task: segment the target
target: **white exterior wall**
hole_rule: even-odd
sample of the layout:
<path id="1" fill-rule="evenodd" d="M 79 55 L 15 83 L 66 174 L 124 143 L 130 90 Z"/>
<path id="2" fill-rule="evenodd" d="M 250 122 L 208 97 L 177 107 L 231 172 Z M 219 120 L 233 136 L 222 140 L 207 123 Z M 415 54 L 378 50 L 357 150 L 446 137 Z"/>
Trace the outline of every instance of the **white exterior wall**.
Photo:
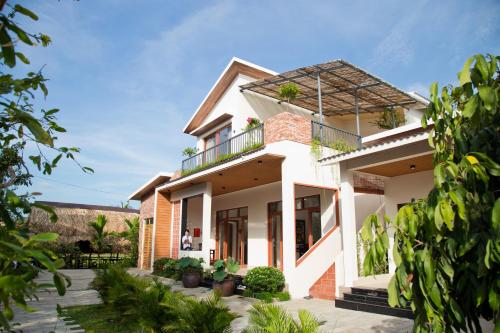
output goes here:
<path id="1" fill-rule="evenodd" d="M 252 188 L 214 197 L 212 213 L 211 248 L 215 250 L 215 236 L 216 228 L 215 213 L 220 210 L 242 207 L 248 206 L 248 262 L 247 264 L 249 268 L 268 265 L 267 221 L 268 215 L 267 208 L 268 202 L 281 201 L 281 181 Z"/>
<path id="2" fill-rule="evenodd" d="M 418 199 L 426 197 L 434 185 L 433 180 L 433 171 L 425 171 L 412 174 L 403 175 L 386 179 L 384 187 L 386 208 L 386 213 L 390 218 L 394 218 L 397 213 L 397 205 L 399 204 L 411 202 L 412 199 Z"/>
<path id="3" fill-rule="evenodd" d="M 295 233 L 295 202 L 294 191 L 295 183 L 306 184 L 314 186 L 338 188 L 338 166 L 332 166 L 320 167 L 310 152 L 310 146 L 288 141 L 283 141 L 268 146 L 269 150 L 287 156 L 282 165 L 282 192 L 283 214 L 283 255 L 284 273 L 292 298 L 301 298 L 309 295 L 309 289 L 333 263 L 338 261 L 341 251 L 342 244 L 338 228 L 327 238 L 304 260 L 297 267 L 296 262 Z M 335 208 L 328 209 L 334 216 Z"/>

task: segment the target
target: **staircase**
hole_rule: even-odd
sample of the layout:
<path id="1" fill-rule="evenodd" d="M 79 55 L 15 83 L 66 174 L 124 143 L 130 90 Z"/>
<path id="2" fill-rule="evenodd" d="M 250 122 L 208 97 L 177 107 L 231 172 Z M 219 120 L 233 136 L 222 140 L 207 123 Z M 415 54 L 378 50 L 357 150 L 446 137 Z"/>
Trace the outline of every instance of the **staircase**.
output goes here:
<path id="1" fill-rule="evenodd" d="M 382 288 L 351 287 L 353 288 L 341 288 L 341 295 L 343 292 L 343 297 L 335 299 L 335 307 L 346 309 L 373 313 L 392 316 L 413 319 L 413 314 L 410 307 L 402 308 L 393 308 L 389 306 L 387 290 Z"/>

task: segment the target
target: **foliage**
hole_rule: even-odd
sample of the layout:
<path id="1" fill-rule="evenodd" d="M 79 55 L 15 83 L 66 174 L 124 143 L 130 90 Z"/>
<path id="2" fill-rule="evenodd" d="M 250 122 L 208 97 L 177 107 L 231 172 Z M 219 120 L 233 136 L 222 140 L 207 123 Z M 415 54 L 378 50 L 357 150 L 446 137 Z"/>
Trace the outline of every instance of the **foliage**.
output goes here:
<path id="1" fill-rule="evenodd" d="M 409 300 L 415 315 L 414 332 L 449 332 L 461 330 L 481 331 L 478 319 L 494 320 L 496 327 L 494 332 L 500 332 L 500 201 L 500 167 L 498 163 L 500 159 L 500 134 L 499 57 L 477 55 L 468 59 L 459 75 L 460 86 L 444 87 L 439 97 L 436 82 L 431 87 L 431 100 L 422 122 L 425 127 L 431 119 L 434 125 L 428 140 L 433 149 L 434 187 L 426 198 L 402 207 L 391 224 L 395 231 L 393 256 L 397 267 L 388 289 L 390 306 L 404 306 Z M 362 232 L 363 239 L 371 243 L 364 264 L 365 272 L 373 272 L 374 263 L 378 262 L 385 256 L 388 246 L 387 232 L 376 216 L 370 216 L 365 221 Z"/>
<path id="2" fill-rule="evenodd" d="M 125 219 L 124 222 L 129 228 L 125 231 L 119 233 L 119 236 L 127 239 L 130 244 L 130 260 L 134 268 L 137 264 L 139 252 L 139 237 L 140 221 L 139 217 L 135 217 L 131 219 Z"/>
<path id="3" fill-rule="evenodd" d="M 135 333 L 140 331 L 139 325 L 136 321 L 128 322 L 124 322 L 120 313 L 118 313 L 106 305 L 100 304 L 95 305 L 86 305 L 63 308 L 61 314 L 66 320 L 70 320 L 79 324 L 86 332 L 101 333 L 117 332 L 124 333 Z"/>
<path id="4" fill-rule="evenodd" d="M 245 120 L 247 121 L 247 125 L 245 126 L 244 131 L 247 131 L 253 128 L 260 126 L 262 123 L 258 118 L 250 117 L 249 117 Z"/>
<path id="5" fill-rule="evenodd" d="M 197 154 L 197 148 L 193 147 L 187 147 L 182 151 L 182 155 L 184 156 L 191 157 Z"/>
<path id="6" fill-rule="evenodd" d="M 254 305 L 249 311 L 250 315 L 249 320 L 249 326 L 245 329 L 244 333 L 263 333 L 267 332 L 282 333 L 313 333 L 319 331 L 319 327 L 323 325 L 325 321 L 321 321 L 316 318 L 309 312 L 305 310 L 299 310 L 298 315 L 298 320 L 296 320 L 285 310 L 282 307 L 270 304 L 259 303 Z"/>
<path id="7" fill-rule="evenodd" d="M 282 302 L 283 301 L 288 301 L 292 298 L 291 297 L 288 291 L 281 291 L 273 294 L 273 295 L 277 300 Z"/>
<path id="8" fill-rule="evenodd" d="M 286 100 L 290 103 L 291 100 L 295 99 L 300 92 L 300 90 L 296 84 L 292 83 L 287 83 L 280 86 L 279 89 L 278 93 L 279 97 L 285 100 Z"/>
<path id="9" fill-rule="evenodd" d="M 201 276 L 203 269 L 202 267 L 203 259 L 194 258 L 188 257 L 183 257 L 177 261 L 176 268 L 176 269 L 182 273 L 199 273 Z"/>
<path id="10" fill-rule="evenodd" d="M 212 275 L 214 280 L 218 282 L 222 282 L 227 278 L 231 278 L 232 276 L 231 275 L 236 273 L 239 269 L 240 267 L 239 263 L 232 258 L 230 257 L 225 261 L 221 259 L 218 260 L 214 262 L 213 266 L 215 270 Z"/>
<path id="11" fill-rule="evenodd" d="M 170 258 L 160 258 L 156 260 L 155 260 L 153 264 L 153 274 L 156 275 L 168 278 L 172 278 L 176 280 L 180 280 L 181 274 L 180 272 L 177 268 L 177 264 L 178 260 Z"/>
<path id="12" fill-rule="evenodd" d="M 356 238 L 357 244 L 356 242 L 357 254 L 357 260 L 358 272 L 359 276 L 368 276 L 372 274 L 370 273 L 368 274 L 364 272 L 363 267 L 363 263 L 361 257 L 361 249 L 363 249 L 363 254 L 366 254 L 369 246 L 369 241 L 362 241 L 361 235 L 358 234 Z M 374 262 L 373 274 L 377 275 L 389 273 L 388 261 L 386 256 L 386 260 L 382 258 L 380 262 Z"/>
<path id="13" fill-rule="evenodd" d="M 178 320 L 164 328 L 167 332 L 190 333 L 196 333 L 200 332 L 211 333 L 218 333 L 231 332 L 231 322 L 239 316 L 234 313 L 230 312 L 227 306 L 223 303 L 218 295 L 213 295 L 199 300 L 187 297 L 181 300 L 180 305 L 177 309 Z"/>
<path id="14" fill-rule="evenodd" d="M 314 138 L 311 142 L 311 154 L 317 159 L 319 159 L 321 157 L 322 151 L 322 144 L 319 138 Z"/>
<path id="15" fill-rule="evenodd" d="M 243 281 L 244 284 L 254 292 L 270 292 L 272 293 L 280 291 L 284 288 L 285 280 L 283 273 L 278 269 L 274 267 L 256 267 L 248 271 Z"/>
<path id="16" fill-rule="evenodd" d="M 56 240 L 57 235 L 52 233 L 36 234 L 30 237 L 24 217 L 36 206 L 48 212 L 53 222 L 58 219 L 52 208 L 34 203 L 31 194 L 18 195 L 19 188 L 31 186 L 32 174 L 30 170 L 33 166 L 43 174 L 50 175 L 63 157 L 74 160 L 79 148 L 58 146 L 56 134 L 66 132 L 56 121 L 57 109 L 39 110 L 35 107 L 37 97 L 47 97 L 46 79 L 40 71 L 31 71 L 24 77 L 14 77 L 17 59 L 28 66 L 29 60 L 18 48 L 22 46 L 46 46 L 50 44 L 50 37 L 40 33 L 29 33 L 15 22 L 24 19 L 37 22 L 38 16 L 30 10 L 18 4 L 2 1 L 0 7 L 0 149 L 0 225 L 0 296 L 2 304 L 0 312 L 0 328 L 9 329 L 9 320 L 14 319 L 11 302 L 25 310 L 32 311 L 26 304 L 26 298 L 32 298 L 37 290 L 48 286 L 39 284 L 33 280 L 41 268 L 51 273 L 55 287 L 61 295 L 65 293 L 65 284 L 70 282 L 62 275 L 56 271 L 62 264 L 52 252 L 45 247 L 46 243 Z M 91 168 L 81 167 L 84 172 L 92 172 Z"/>
<path id="17" fill-rule="evenodd" d="M 378 119 L 371 123 L 377 126 L 381 129 L 393 129 L 405 124 L 406 120 L 403 112 L 392 108 L 385 108 L 380 114 Z"/>
<path id="18" fill-rule="evenodd" d="M 334 142 L 329 145 L 329 147 L 333 149 L 344 153 L 351 152 L 357 150 L 357 148 L 356 147 L 349 144 L 343 139 L 341 137 Z"/>
<path id="19" fill-rule="evenodd" d="M 210 297 L 200 300 L 182 295 L 171 291 L 169 287 L 156 280 L 131 276 L 121 267 L 111 267 L 109 270 L 97 271 L 97 275 L 90 287 L 96 288 L 107 309 L 120 314 L 120 323 L 139 323 L 140 326 L 153 332 L 229 332 L 230 323 L 237 317 L 220 301 L 219 297 Z"/>
<path id="20" fill-rule="evenodd" d="M 99 214 L 94 222 L 89 222 L 89 225 L 94 231 L 92 242 L 93 245 L 98 254 L 98 258 L 100 257 L 100 253 L 102 252 L 106 245 L 106 238 L 110 234 L 104 230 L 106 225 L 108 221 L 105 215 Z"/>

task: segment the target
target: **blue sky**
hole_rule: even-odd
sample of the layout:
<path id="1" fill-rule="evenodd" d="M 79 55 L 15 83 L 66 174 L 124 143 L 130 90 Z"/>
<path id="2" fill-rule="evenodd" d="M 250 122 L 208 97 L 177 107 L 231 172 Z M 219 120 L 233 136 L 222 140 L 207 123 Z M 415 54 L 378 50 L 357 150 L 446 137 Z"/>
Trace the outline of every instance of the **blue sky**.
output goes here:
<path id="1" fill-rule="evenodd" d="M 65 162 L 49 177 L 36 174 L 33 190 L 42 192 L 41 200 L 118 205 L 135 189 L 159 171 L 173 171 L 181 166 L 181 151 L 194 143 L 194 138 L 182 133 L 183 127 L 231 58 L 236 56 L 279 72 L 340 58 L 344 59 L 377 75 L 401 88 L 426 94 L 430 82 L 452 83 L 466 58 L 475 53 L 500 53 L 500 1 L 188 1 L 69 0 L 34 2 L 26 5 L 39 13 L 40 19 L 28 29 L 48 33 L 54 41 L 50 47 L 26 50 L 35 69 L 45 65 L 44 72 L 49 79 L 49 95 L 42 105 L 61 108 L 59 121 L 69 132 L 60 136 L 60 144 L 81 147 L 80 162 L 95 169 L 95 175 L 83 174 L 72 162 Z"/>

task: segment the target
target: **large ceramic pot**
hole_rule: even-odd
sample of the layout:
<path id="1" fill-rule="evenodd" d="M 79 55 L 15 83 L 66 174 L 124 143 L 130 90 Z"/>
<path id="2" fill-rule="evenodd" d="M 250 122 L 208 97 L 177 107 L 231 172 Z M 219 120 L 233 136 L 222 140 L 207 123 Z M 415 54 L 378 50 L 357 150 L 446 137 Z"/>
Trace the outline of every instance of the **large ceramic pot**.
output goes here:
<path id="1" fill-rule="evenodd" d="M 201 280 L 201 276 L 199 272 L 184 272 L 182 276 L 182 283 L 185 288 L 194 288 L 199 286 Z"/>
<path id="2" fill-rule="evenodd" d="M 213 281 L 213 290 L 214 292 L 218 292 L 224 297 L 232 296 L 234 294 L 235 284 L 233 279 L 227 279 L 222 282 Z"/>

